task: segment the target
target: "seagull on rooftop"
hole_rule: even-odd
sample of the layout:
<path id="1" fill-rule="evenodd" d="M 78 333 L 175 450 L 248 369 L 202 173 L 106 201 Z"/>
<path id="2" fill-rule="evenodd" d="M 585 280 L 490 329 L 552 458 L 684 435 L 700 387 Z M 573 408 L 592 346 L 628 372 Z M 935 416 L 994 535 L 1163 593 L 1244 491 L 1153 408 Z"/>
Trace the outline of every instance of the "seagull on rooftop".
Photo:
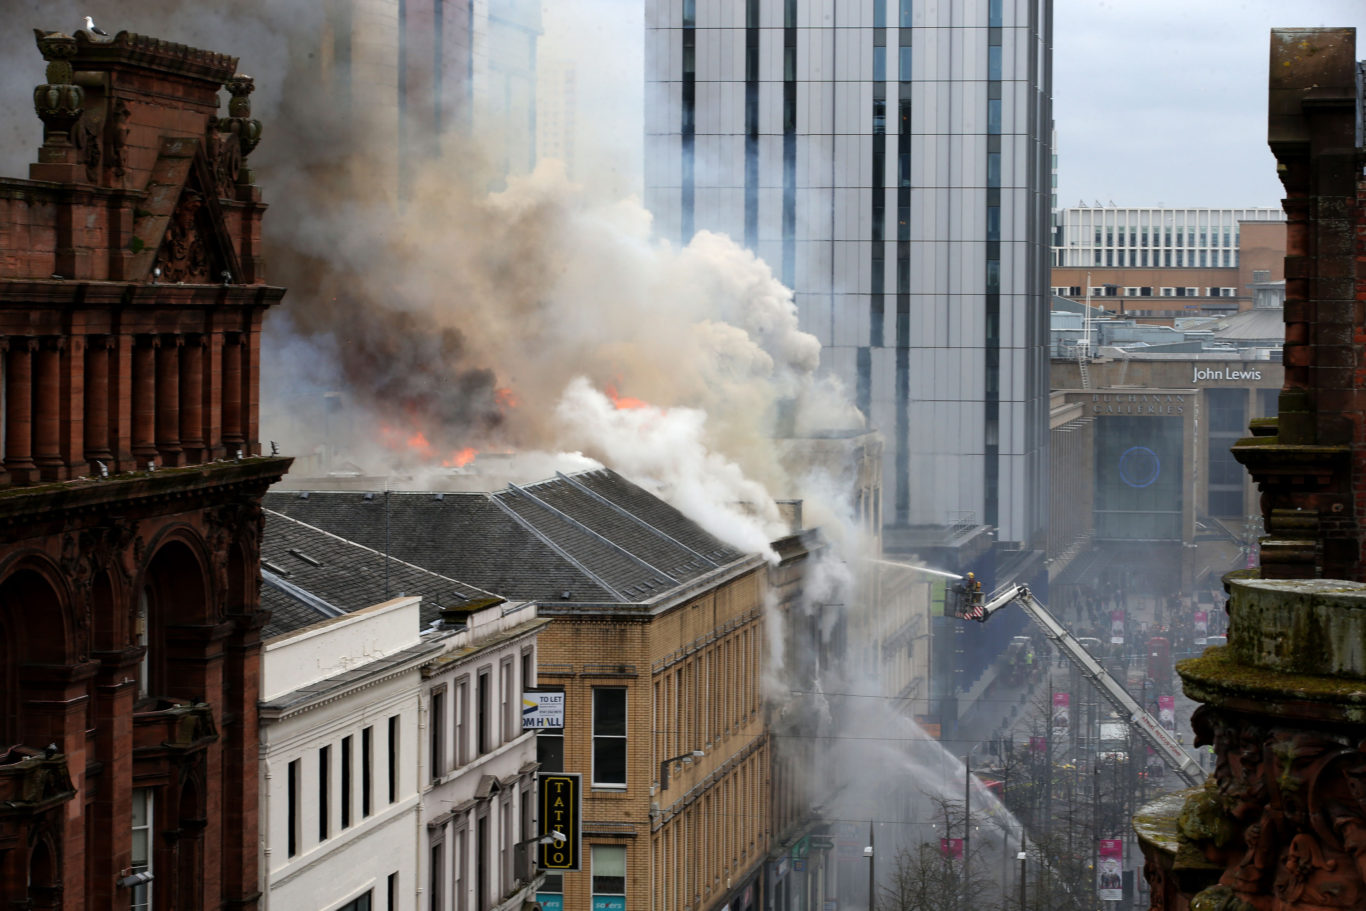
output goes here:
<path id="1" fill-rule="evenodd" d="M 108 37 L 107 33 L 94 24 L 92 17 L 87 15 L 84 18 L 86 30 L 90 31 L 92 34 L 104 37 Z"/>

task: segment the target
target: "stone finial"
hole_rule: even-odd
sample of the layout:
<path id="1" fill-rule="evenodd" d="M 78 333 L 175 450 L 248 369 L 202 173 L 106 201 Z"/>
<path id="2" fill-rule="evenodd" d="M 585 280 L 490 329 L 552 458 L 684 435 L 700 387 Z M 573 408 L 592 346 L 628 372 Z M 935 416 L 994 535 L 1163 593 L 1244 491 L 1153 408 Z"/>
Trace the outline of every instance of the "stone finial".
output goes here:
<path id="1" fill-rule="evenodd" d="M 46 163 L 64 163 L 72 161 L 75 150 L 70 140 L 70 131 L 84 110 L 84 90 L 74 83 L 74 69 L 71 61 L 77 54 L 77 44 L 75 39 L 61 32 L 45 32 L 35 29 L 35 39 L 40 52 L 48 63 L 46 70 L 47 83 L 37 86 L 34 91 L 34 104 L 36 113 L 44 123 L 44 143 L 39 160 Z"/>
<path id="2" fill-rule="evenodd" d="M 245 74 L 236 74 L 224 84 L 231 97 L 228 104 L 228 117 L 218 119 L 216 126 L 218 132 L 222 133 L 219 171 L 220 193 L 226 197 L 233 186 L 246 187 L 254 183 L 254 175 L 246 165 L 246 158 L 259 143 L 262 131 L 261 122 L 251 117 L 250 95 L 255 89 L 253 77 Z"/>

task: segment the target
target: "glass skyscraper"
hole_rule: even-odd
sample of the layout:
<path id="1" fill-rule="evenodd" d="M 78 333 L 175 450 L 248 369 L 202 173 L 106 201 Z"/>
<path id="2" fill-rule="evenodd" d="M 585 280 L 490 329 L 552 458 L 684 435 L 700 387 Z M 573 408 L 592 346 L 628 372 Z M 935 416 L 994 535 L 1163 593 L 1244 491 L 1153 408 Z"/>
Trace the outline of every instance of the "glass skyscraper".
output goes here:
<path id="1" fill-rule="evenodd" d="M 997 525 L 999 540 L 1031 545 L 1046 524 L 1052 0 L 646 0 L 646 194 L 660 232 L 685 242 L 699 229 L 726 233 L 764 258 L 795 294 L 803 328 L 822 340 L 825 365 L 844 379 L 857 403 L 885 437 L 883 517 L 888 528 L 972 524 Z"/>

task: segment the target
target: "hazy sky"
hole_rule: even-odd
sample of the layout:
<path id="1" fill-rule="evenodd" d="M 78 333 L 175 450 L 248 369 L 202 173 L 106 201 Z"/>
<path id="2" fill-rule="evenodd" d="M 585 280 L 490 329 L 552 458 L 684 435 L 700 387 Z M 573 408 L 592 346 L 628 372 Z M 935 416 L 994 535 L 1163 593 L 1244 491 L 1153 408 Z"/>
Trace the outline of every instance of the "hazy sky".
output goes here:
<path id="1" fill-rule="evenodd" d="M 1357 0 L 1055 0 L 1054 109 L 1059 159 L 1058 205 L 1094 204 L 1239 207 L 1280 205 L 1281 187 L 1265 139 L 1270 28 L 1280 27 L 1355 26 L 1358 31 L 1357 57 L 1366 57 L 1366 2 Z"/>
<path id="2" fill-rule="evenodd" d="M 1075 205 L 1079 199 L 1130 205 L 1278 206 L 1280 187 L 1265 140 L 1269 30 L 1276 26 L 1355 26 L 1359 30 L 1358 57 L 1366 57 L 1366 0 L 1055 0 L 1054 110 L 1060 160 L 1059 205 Z M 597 171 L 596 182 L 612 193 L 639 189 L 643 92 L 643 0 L 543 0 L 547 53 L 578 58 L 581 111 L 579 140 L 586 168 Z M 41 81 L 42 66 L 28 29 L 35 24 L 52 25 L 53 9 L 40 0 L 23 0 L 0 41 L 0 157 L 5 173 L 22 177 L 42 138 L 31 108 L 31 87 Z M 251 72 L 253 49 L 231 47 Z M 164 37 L 184 41 L 171 22 Z"/>
<path id="3" fill-rule="evenodd" d="M 1282 195 L 1266 143 L 1266 85 L 1271 27 L 1355 26 L 1358 30 L 1358 58 L 1366 57 L 1366 0 L 1055 0 L 1054 110 L 1060 159 L 1059 205 L 1075 205 L 1079 199 L 1124 205 L 1277 206 Z M 643 30 L 642 0 L 544 0 L 547 37 L 567 36 L 559 47 L 580 49 L 584 103 L 595 97 L 603 103 L 583 112 L 584 142 L 639 149 L 638 129 L 625 121 L 641 109 L 642 56 L 639 37 Z"/>

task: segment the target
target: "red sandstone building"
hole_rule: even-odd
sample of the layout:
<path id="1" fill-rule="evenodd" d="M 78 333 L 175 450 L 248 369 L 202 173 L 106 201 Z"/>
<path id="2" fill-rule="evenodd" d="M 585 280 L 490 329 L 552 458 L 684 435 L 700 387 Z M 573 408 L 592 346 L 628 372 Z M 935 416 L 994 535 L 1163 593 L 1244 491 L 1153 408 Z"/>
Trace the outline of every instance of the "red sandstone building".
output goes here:
<path id="1" fill-rule="evenodd" d="M 28 180 L 0 180 L 0 347 L 3 351 L 3 467 L 0 471 L 0 906 L 39 908 L 256 908 L 258 895 L 257 710 L 261 614 L 258 609 L 260 497 L 290 460 L 260 456 L 257 435 L 258 341 L 263 312 L 284 294 L 264 282 L 259 238 L 263 206 L 244 161 L 261 134 L 250 114 L 251 79 L 237 76 L 235 58 L 126 33 L 111 38 L 38 32 L 37 45 L 48 66 L 34 97 L 44 136 Z M 219 115 L 220 91 L 231 93 L 227 116 Z"/>

